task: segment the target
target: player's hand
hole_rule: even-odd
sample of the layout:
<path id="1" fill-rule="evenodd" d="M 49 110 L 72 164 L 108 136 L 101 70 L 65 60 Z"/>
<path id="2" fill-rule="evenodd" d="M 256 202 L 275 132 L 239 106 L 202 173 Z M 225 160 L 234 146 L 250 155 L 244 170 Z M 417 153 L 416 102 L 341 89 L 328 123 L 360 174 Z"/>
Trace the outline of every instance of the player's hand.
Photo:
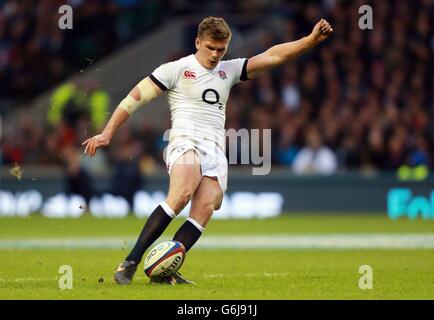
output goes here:
<path id="1" fill-rule="evenodd" d="M 333 32 L 333 28 L 331 26 L 325 19 L 321 19 L 315 26 L 312 31 L 311 36 L 314 40 L 314 41 L 318 43 L 323 41 L 328 38 L 331 33 Z"/>
<path id="2" fill-rule="evenodd" d="M 97 148 L 109 145 L 110 141 L 109 137 L 102 133 L 102 134 L 95 135 L 95 136 L 86 140 L 81 144 L 86 146 L 85 147 L 84 154 L 88 154 L 91 158 L 95 155 Z"/>

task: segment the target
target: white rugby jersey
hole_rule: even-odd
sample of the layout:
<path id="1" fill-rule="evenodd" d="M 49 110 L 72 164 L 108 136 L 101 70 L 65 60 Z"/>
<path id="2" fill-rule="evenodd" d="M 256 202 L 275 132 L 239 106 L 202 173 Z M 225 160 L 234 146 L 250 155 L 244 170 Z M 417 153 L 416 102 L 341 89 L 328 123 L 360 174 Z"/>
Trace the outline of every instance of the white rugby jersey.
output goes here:
<path id="1" fill-rule="evenodd" d="M 220 61 L 214 69 L 207 69 L 200 64 L 195 56 L 191 54 L 178 60 L 166 63 L 154 70 L 150 76 L 151 80 L 164 91 L 168 90 L 168 102 L 170 107 L 172 127 L 170 137 L 170 142 L 181 136 L 186 136 L 190 139 L 197 137 L 207 138 L 217 143 L 225 151 L 225 135 L 226 105 L 231 88 L 234 84 L 247 79 L 246 67 L 248 59 L 242 58 L 224 61 Z"/>

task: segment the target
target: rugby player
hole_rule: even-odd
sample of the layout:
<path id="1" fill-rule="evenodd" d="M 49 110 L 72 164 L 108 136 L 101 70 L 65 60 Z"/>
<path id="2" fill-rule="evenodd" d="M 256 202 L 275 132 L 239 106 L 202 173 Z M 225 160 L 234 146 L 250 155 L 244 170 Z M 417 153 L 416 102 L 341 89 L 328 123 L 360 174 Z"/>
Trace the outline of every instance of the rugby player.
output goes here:
<path id="1" fill-rule="evenodd" d="M 231 87 L 241 81 L 252 79 L 271 69 L 290 62 L 303 53 L 313 48 L 328 37 L 334 31 L 329 23 L 323 19 L 316 23 L 311 33 L 307 36 L 295 41 L 275 45 L 254 57 L 222 60 L 228 48 L 231 37 L 230 28 L 223 18 L 215 17 L 207 17 L 199 25 L 195 41 L 196 53 L 161 65 L 136 85 L 117 107 L 101 133 L 83 142 L 85 148 L 84 153 L 92 157 L 100 147 L 107 146 L 116 131 L 138 108 L 166 92 L 171 112 L 171 130 L 165 160 L 169 176 L 169 189 L 166 199 L 158 205 L 147 220 L 131 252 L 117 268 L 114 278 L 118 284 L 129 284 L 147 248 L 157 240 L 170 223 L 191 200 L 191 207 L 188 218 L 172 238 L 182 243 L 187 251 L 194 245 L 203 232 L 214 211 L 220 208 L 227 185 L 228 164 L 225 154 L 225 137 L 224 133 L 226 105 Z M 160 281 L 171 284 L 193 283 L 177 273 Z"/>

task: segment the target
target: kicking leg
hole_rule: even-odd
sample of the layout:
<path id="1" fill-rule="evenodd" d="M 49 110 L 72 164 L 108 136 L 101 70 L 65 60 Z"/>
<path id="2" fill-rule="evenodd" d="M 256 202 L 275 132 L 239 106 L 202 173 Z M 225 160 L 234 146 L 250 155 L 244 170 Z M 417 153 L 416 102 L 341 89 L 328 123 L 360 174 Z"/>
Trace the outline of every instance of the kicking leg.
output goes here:
<path id="1" fill-rule="evenodd" d="M 200 184 L 192 198 L 192 204 L 189 217 L 185 222 L 178 230 L 173 239 L 182 243 L 187 251 L 195 244 L 200 237 L 212 215 L 215 209 L 219 209 L 223 197 L 223 193 L 216 178 L 204 176 Z M 184 279 L 179 272 L 178 272 L 164 280 L 171 284 L 195 284 L 192 281 Z"/>
<path id="2" fill-rule="evenodd" d="M 178 230 L 173 239 L 182 243 L 183 243 L 187 251 L 194 245 L 201 235 L 204 229 L 211 217 L 215 209 L 219 208 L 222 202 L 223 194 L 217 179 L 213 177 L 204 176 L 192 199 L 192 204 L 189 216 L 187 220 Z"/>
<path id="3" fill-rule="evenodd" d="M 147 220 L 133 249 L 126 259 L 119 266 L 115 274 L 115 281 L 120 284 L 126 284 L 130 283 L 138 265 L 140 262 L 146 249 L 162 234 L 169 224 L 182 210 L 187 205 L 198 186 L 201 178 L 199 158 L 193 150 L 189 150 L 174 163 L 171 170 L 168 196 L 165 201 L 158 206 Z"/>

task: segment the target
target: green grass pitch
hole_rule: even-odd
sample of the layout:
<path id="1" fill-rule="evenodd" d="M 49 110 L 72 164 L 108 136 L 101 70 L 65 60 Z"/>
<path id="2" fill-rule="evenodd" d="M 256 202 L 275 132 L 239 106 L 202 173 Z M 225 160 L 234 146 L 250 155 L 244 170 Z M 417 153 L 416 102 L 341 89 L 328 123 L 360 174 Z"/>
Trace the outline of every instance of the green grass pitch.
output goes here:
<path id="1" fill-rule="evenodd" d="M 260 248 L 244 248 L 194 247 L 187 255 L 181 273 L 198 284 L 194 286 L 174 286 L 150 285 L 141 268 L 137 271 L 133 284 L 126 286 L 118 286 L 112 281 L 114 268 L 126 256 L 132 241 L 141 230 L 144 220 L 131 217 L 124 219 L 99 219 L 88 217 L 77 219 L 48 219 L 35 215 L 27 218 L 0 218 L 0 299 L 190 299 L 194 300 L 207 299 L 225 300 L 236 299 L 434 299 L 434 248 L 396 249 L 376 249 Z M 385 215 L 292 214 L 265 220 L 211 220 L 201 241 L 206 242 L 206 237 L 227 236 L 323 235 L 350 234 L 423 235 L 434 235 L 434 221 L 389 220 Z M 19 249 L 9 244 L 32 239 L 54 241 L 97 238 L 103 244 L 87 248 L 64 248 L 24 247 Z M 73 290 L 61 290 L 58 285 L 59 269 L 63 265 L 70 265 L 73 270 Z M 366 290 L 359 289 L 360 265 L 370 265 L 373 270 L 373 288 Z M 162 237 L 170 238 L 184 220 L 179 217 L 170 226 Z M 119 247 L 104 247 L 104 239 L 114 239 L 119 241 Z"/>

